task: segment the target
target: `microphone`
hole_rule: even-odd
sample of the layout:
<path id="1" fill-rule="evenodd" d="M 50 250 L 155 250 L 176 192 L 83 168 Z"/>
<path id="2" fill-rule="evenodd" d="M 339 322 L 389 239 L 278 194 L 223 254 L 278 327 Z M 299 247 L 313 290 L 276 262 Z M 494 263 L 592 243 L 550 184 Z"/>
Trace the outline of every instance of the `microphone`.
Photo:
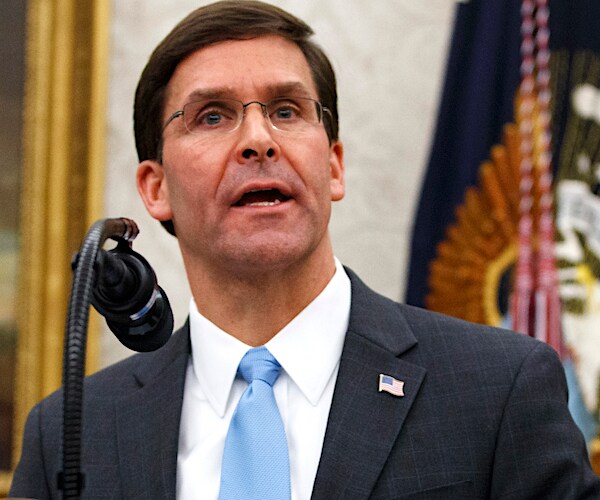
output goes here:
<path id="1" fill-rule="evenodd" d="M 86 477 L 81 471 L 81 439 L 83 396 L 83 383 L 85 371 L 85 353 L 90 302 L 105 317 L 109 327 L 123 345 L 135 351 L 145 352 L 158 349 L 169 340 L 173 327 L 173 315 L 166 294 L 158 285 L 154 271 L 145 259 L 131 249 L 131 243 L 139 233 L 137 225 L 133 220 L 125 218 L 97 220 L 86 234 L 79 251 L 72 260 L 73 277 L 66 324 L 63 363 L 63 384 L 62 469 L 57 474 L 57 481 L 65 499 L 80 498 Z M 100 248 L 108 238 L 118 241 L 113 250 L 105 251 Z"/>
<path id="2" fill-rule="evenodd" d="M 140 352 L 149 352 L 160 348 L 168 341 L 173 330 L 174 323 L 172 310 L 165 292 L 158 286 L 155 272 L 145 258 L 133 250 L 124 242 L 119 242 L 115 248 L 108 251 L 99 249 L 97 264 L 97 277 L 92 296 L 92 304 L 99 313 L 105 317 L 108 326 L 122 344 L 128 348 Z"/>

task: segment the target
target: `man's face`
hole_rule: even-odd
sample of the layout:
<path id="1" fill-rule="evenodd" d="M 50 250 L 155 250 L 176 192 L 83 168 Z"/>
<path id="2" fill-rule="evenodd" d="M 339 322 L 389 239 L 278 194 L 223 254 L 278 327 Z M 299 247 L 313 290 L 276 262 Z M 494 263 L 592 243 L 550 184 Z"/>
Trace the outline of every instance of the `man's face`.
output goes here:
<path id="1" fill-rule="evenodd" d="M 188 132 L 181 117 L 174 119 L 163 132 L 163 163 L 143 161 L 138 170 L 138 188 L 151 215 L 159 220 L 173 220 L 186 265 L 216 266 L 220 269 L 271 269 L 275 266 L 291 264 L 324 252 L 330 245 L 327 228 L 330 216 L 331 202 L 342 198 L 344 193 L 342 147 L 340 143 L 330 144 L 322 123 L 318 123 L 299 134 L 275 130 L 265 118 L 259 105 L 251 104 L 246 110 L 244 119 L 238 129 L 207 140 L 203 137 Z M 198 50 L 180 63 L 168 84 L 163 121 L 197 96 L 215 95 L 245 102 L 258 101 L 264 102 L 283 96 L 308 97 L 319 100 L 307 61 L 299 48 L 290 41 L 272 35 L 248 40 L 223 42 Z"/>

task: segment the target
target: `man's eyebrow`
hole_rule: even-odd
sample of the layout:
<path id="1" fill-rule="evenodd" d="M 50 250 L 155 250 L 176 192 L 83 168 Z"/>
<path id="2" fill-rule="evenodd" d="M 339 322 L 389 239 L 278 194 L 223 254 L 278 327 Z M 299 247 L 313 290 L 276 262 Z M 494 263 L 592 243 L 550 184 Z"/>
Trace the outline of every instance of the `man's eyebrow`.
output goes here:
<path id="1" fill-rule="evenodd" d="M 310 97 L 311 93 L 309 89 L 305 84 L 299 81 L 292 81 L 270 85 L 267 86 L 267 91 L 270 96 L 281 96 L 292 95 L 300 97 Z"/>
<path id="2" fill-rule="evenodd" d="M 311 97 L 312 92 L 308 89 L 306 85 L 298 81 L 292 81 L 288 82 L 272 84 L 267 85 L 261 93 L 265 94 L 270 98 L 284 96 Z M 212 99 L 235 98 L 233 89 L 226 87 L 218 87 L 216 88 L 204 88 L 196 89 L 188 95 L 185 102 L 189 102 L 206 99 Z"/>
<path id="3" fill-rule="evenodd" d="M 209 89 L 197 89 L 191 92 L 188 96 L 185 102 L 190 102 L 198 100 L 206 99 L 210 99 L 225 98 L 231 97 L 231 89 L 225 88 L 211 88 Z"/>

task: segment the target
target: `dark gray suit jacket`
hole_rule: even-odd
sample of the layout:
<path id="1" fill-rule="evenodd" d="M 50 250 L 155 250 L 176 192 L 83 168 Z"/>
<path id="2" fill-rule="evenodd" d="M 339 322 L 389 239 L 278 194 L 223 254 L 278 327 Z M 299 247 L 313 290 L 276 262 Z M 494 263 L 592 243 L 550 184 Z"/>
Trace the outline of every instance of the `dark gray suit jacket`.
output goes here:
<path id="1" fill-rule="evenodd" d="M 349 270 L 352 284 L 351 315 L 312 498 L 316 500 L 352 499 L 551 499 L 600 498 L 600 479 L 591 472 L 582 436 L 571 419 L 566 403 L 567 391 L 561 363 L 551 348 L 526 336 L 477 325 L 392 302 L 370 290 Z M 190 349 L 188 326 L 175 333 L 167 345 L 156 352 L 136 355 L 87 378 L 85 387 L 82 461 L 86 482 L 83 498 L 175 499 L 178 439 L 184 380 Z M 15 473 L 11 496 L 61 499 L 56 489 L 56 473 L 61 467 L 61 392 L 57 392 L 34 407 L 27 421 L 22 458 Z M 377 391 L 380 372 L 405 381 L 403 398 Z"/>

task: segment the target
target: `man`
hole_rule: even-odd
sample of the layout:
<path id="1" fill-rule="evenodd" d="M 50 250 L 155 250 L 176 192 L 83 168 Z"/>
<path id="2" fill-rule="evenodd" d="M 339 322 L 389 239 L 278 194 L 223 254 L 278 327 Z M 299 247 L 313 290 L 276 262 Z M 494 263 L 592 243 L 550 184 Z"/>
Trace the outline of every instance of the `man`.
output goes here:
<path id="1" fill-rule="evenodd" d="M 259 2 L 225 1 L 193 11 L 156 49 L 143 73 L 136 95 L 135 128 L 139 159 L 137 186 L 149 213 L 178 238 L 193 296 L 188 324 L 155 353 L 137 355 L 88 378 L 85 387 L 82 456 L 86 498 L 291 498 L 297 499 L 488 498 L 599 498 L 600 482 L 590 470 L 583 439 L 568 414 L 563 370 L 552 349 L 530 338 L 403 306 L 375 294 L 334 258 L 328 231 L 331 204 L 344 196 L 343 146 L 338 137 L 335 77 L 326 56 L 309 40 L 311 28 L 283 11 Z M 249 352 L 263 345 L 282 367 L 273 387 L 278 422 L 284 426 L 285 451 L 257 476 L 250 477 L 261 459 L 253 449 L 241 460 L 231 462 L 230 438 L 252 383 L 235 376 Z M 27 422 L 22 455 L 10 494 L 15 497 L 58 498 L 54 477 L 61 467 L 61 392 L 36 405 Z M 277 432 L 275 423 L 259 447 L 269 458 Z M 243 473 L 241 494 L 230 494 L 230 473 Z M 281 479 L 285 494 L 272 494 Z M 261 428 L 261 421 L 253 420 L 248 430 Z M 268 491 L 248 493 L 264 485 Z"/>

